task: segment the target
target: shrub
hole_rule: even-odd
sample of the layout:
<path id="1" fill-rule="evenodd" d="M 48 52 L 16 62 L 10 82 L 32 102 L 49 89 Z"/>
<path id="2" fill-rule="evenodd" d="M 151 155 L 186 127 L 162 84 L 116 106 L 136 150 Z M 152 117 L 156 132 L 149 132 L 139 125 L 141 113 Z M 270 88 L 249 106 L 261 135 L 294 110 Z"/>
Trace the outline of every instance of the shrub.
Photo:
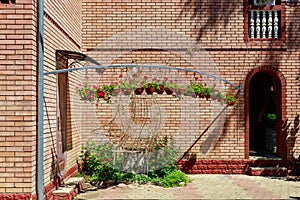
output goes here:
<path id="1" fill-rule="evenodd" d="M 93 184 L 102 181 L 114 180 L 115 181 L 122 181 L 130 183 L 134 182 L 141 184 L 145 184 L 149 182 L 165 187 L 172 187 L 180 185 L 181 183 L 185 183 L 189 182 L 188 178 L 183 172 L 179 171 L 175 163 L 175 153 L 172 147 L 167 145 L 157 151 L 155 156 L 156 160 L 152 164 L 153 169 L 152 169 L 146 174 L 125 173 L 117 169 L 113 168 L 113 162 L 122 162 L 122 160 L 113 160 L 113 145 L 109 143 L 104 143 L 106 144 L 96 146 L 93 142 L 88 142 L 86 147 L 83 148 L 82 153 L 83 167 L 83 171 L 79 173 L 84 176 L 86 180 L 91 182 Z M 160 162 L 159 166 L 156 162 Z M 162 168 L 157 169 L 158 166 Z"/>

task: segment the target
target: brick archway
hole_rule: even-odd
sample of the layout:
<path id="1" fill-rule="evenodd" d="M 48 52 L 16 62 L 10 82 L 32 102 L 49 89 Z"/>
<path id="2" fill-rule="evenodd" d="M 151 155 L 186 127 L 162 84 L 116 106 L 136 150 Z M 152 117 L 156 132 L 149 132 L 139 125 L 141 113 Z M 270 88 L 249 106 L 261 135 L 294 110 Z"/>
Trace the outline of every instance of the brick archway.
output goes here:
<path id="1" fill-rule="evenodd" d="M 276 122 L 277 156 L 281 158 L 284 162 L 287 158 L 286 142 L 284 133 L 281 128 L 283 123 L 286 119 L 286 82 L 284 76 L 277 68 L 266 66 L 256 68 L 249 72 L 246 78 L 245 83 L 244 91 L 245 105 L 245 158 L 249 160 L 250 148 L 250 109 L 250 82 L 254 76 L 261 73 L 265 74 L 270 77 L 273 83 L 275 95 L 276 109 L 277 118 Z"/>

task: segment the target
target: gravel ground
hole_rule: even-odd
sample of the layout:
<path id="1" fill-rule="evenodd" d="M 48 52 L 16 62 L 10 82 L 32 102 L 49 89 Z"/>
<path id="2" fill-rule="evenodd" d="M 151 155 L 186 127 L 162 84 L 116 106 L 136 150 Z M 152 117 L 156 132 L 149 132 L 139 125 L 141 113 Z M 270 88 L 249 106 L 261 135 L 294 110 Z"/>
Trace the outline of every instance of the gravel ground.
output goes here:
<path id="1" fill-rule="evenodd" d="M 164 188 L 152 185 L 142 185 L 132 184 L 128 185 L 122 184 L 105 189 L 100 189 L 96 191 L 91 191 L 77 195 L 74 200 L 86 200 L 109 199 L 300 199 L 300 181 L 287 181 L 283 178 L 253 176 L 241 175 L 188 175 L 192 180 L 192 182 L 182 187 L 168 188 Z"/>

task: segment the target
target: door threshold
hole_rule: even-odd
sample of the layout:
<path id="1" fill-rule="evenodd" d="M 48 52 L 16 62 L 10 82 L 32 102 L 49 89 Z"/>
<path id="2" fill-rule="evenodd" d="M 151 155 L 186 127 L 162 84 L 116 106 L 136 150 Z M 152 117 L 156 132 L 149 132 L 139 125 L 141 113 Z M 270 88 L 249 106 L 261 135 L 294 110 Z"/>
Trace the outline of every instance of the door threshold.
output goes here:
<path id="1" fill-rule="evenodd" d="M 252 150 L 250 150 L 250 152 L 249 159 L 252 160 L 282 160 L 281 158 L 272 153 L 265 151 L 258 150 L 260 151 Z"/>

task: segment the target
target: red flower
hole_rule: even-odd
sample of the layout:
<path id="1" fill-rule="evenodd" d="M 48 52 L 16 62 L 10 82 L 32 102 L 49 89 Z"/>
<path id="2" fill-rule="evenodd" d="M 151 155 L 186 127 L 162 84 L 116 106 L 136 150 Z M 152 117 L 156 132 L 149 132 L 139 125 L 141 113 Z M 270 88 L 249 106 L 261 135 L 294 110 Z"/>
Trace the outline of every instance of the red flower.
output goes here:
<path id="1" fill-rule="evenodd" d="M 104 98 L 105 94 L 103 91 L 97 91 L 98 97 L 100 98 Z"/>
<path id="2" fill-rule="evenodd" d="M 120 76 L 119 74 L 119 78 L 123 78 L 123 77 L 122 73 Z"/>

